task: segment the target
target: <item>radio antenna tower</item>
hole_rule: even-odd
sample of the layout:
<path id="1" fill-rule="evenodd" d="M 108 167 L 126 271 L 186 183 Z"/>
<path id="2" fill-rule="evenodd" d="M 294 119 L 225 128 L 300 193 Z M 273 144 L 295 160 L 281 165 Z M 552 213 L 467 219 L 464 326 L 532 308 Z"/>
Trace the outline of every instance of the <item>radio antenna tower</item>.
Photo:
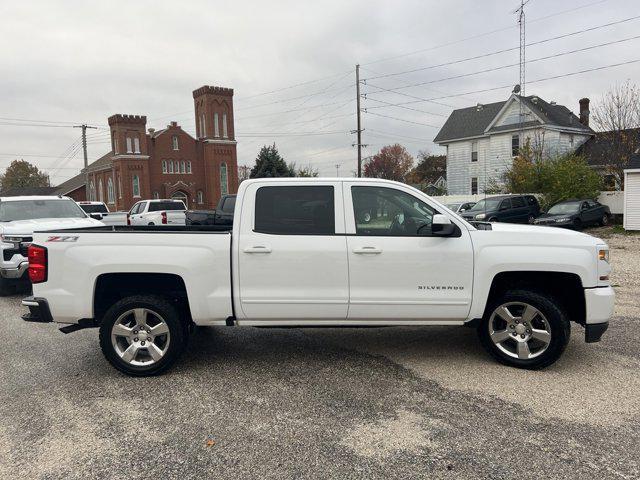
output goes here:
<path id="1" fill-rule="evenodd" d="M 526 64 L 525 49 L 526 45 L 525 28 L 526 21 L 525 20 L 525 5 L 531 0 L 520 0 L 520 6 L 511 13 L 518 14 L 519 35 L 520 36 L 519 55 L 519 84 L 514 89 L 514 93 L 518 94 L 521 98 L 525 96 L 525 74 Z M 524 106 L 521 100 L 519 103 L 519 118 L 520 128 L 522 131 L 524 119 Z"/>

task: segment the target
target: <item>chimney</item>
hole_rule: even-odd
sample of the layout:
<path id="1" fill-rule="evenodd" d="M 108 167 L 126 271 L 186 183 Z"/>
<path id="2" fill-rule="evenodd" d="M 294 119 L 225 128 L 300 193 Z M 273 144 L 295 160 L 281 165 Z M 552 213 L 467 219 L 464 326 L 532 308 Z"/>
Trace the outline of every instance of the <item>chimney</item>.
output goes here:
<path id="1" fill-rule="evenodd" d="M 578 101 L 580 106 L 579 115 L 580 123 L 588 127 L 589 125 L 589 113 L 590 115 L 589 106 L 590 100 L 587 98 L 583 98 Z"/>

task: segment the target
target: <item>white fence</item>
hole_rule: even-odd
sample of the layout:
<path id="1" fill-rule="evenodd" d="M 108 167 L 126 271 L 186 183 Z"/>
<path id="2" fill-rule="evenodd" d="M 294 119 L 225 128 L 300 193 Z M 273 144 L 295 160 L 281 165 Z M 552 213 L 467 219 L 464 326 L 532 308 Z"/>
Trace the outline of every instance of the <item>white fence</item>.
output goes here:
<path id="1" fill-rule="evenodd" d="M 620 191 L 609 191 L 607 192 L 602 192 L 598 198 L 598 201 L 604 205 L 609 206 L 611 213 L 615 215 L 623 215 L 624 192 Z M 435 196 L 431 197 L 444 204 L 451 203 L 456 203 L 473 201 L 476 202 L 487 197 L 496 196 L 492 195 L 477 194 L 473 195 L 469 194 L 470 195 L 455 195 Z M 534 195 L 538 196 L 538 194 L 534 194 Z"/>

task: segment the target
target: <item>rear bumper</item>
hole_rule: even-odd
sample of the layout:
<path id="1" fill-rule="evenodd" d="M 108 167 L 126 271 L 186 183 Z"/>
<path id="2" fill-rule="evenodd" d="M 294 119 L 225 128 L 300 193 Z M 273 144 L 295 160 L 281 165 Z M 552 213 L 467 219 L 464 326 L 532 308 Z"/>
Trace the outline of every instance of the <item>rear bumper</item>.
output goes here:
<path id="1" fill-rule="evenodd" d="M 6 267 L 0 268 L 0 277 L 8 279 L 18 279 L 22 278 L 28 268 L 28 261 L 23 261 L 16 267 Z"/>
<path id="2" fill-rule="evenodd" d="M 29 307 L 29 312 L 22 315 L 22 319 L 28 322 L 47 323 L 54 322 L 47 302 L 45 299 L 31 296 L 23 299 L 21 305 Z"/>

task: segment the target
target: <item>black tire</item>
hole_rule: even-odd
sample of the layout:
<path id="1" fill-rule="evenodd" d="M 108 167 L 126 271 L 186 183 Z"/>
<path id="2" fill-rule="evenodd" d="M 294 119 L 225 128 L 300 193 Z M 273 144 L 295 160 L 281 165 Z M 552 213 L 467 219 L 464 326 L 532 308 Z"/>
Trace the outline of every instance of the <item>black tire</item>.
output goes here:
<path id="1" fill-rule="evenodd" d="M 16 293 L 16 285 L 10 282 L 6 279 L 2 277 L 0 277 L 0 296 L 5 297 L 3 296 L 8 296 Z"/>
<path id="2" fill-rule="evenodd" d="M 498 221 L 496 217 L 492 217 L 487 221 L 493 223 Z"/>
<path id="3" fill-rule="evenodd" d="M 156 225 L 155 224 L 154 222 L 151 222 L 147 225 L 152 226 Z"/>
<path id="4" fill-rule="evenodd" d="M 598 222 L 600 226 L 606 226 L 608 225 L 610 220 L 609 215 L 605 213 L 599 221 L 600 222 Z"/>
<path id="5" fill-rule="evenodd" d="M 557 361 L 564 351 L 570 338 L 570 323 L 568 317 L 554 297 L 546 293 L 525 289 L 508 291 L 491 302 L 486 311 L 484 317 L 478 326 L 478 332 L 480 341 L 485 350 L 499 362 L 505 365 L 525 369 L 535 370 L 547 367 Z M 491 339 L 489 331 L 489 324 L 490 318 L 495 309 L 510 302 L 522 302 L 534 307 L 545 316 L 550 328 L 551 338 L 547 349 L 538 356 L 530 359 L 520 359 L 509 356 L 497 347 Z"/>
<path id="6" fill-rule="evenodd" d="M 177 309 L 163 297 L 154 295 L 137 295 L 121 299 L 108 309 L 102 319 L 99 331 L 100 346 L 105 357 L 116 369 L 128 375 L 140 377 L 157 375 L 163 373 L 172 366 L 183 352 L 187 342 L 187 333 L 186 322 L 182 322 Z M 120 358 L 112 343 L 111 332 L 116 321 L 122 314 L 134 308 L 146 308 L 155 314 L 159 314 L 167 325 L 169 333 L 169 342 L 166 352 L 162 358 L 151 365 L 145 366 L 133 365 Z"/>

